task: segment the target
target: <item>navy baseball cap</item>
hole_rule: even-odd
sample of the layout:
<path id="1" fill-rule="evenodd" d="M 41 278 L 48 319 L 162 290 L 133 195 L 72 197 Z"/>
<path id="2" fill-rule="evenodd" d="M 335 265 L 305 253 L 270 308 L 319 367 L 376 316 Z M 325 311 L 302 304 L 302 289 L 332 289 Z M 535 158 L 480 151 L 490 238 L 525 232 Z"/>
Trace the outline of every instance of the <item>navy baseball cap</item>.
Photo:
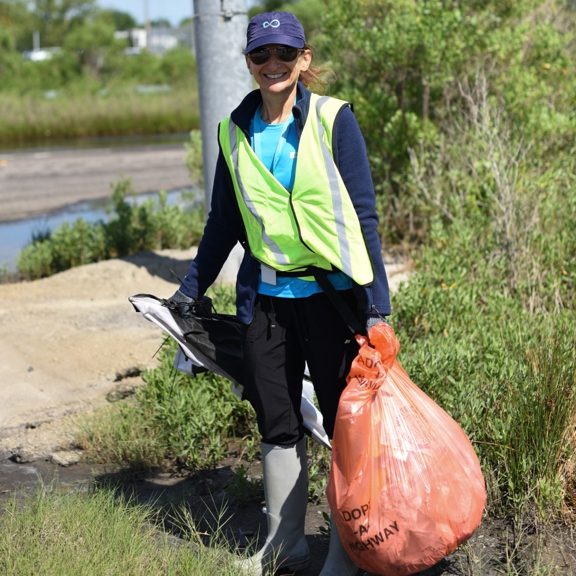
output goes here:
<path id="1" fill-rule="evenodd" d="M 249 23 L 247 30 L 247 44 L 244 52 L 247 54 L 257 48 L 269 44 L 281 44 L 296 48 L 303 48 L 305 44 L 305 38 L 304 29 L 294 14 L 287 12 L 269 12 L 255 15 Z"/>

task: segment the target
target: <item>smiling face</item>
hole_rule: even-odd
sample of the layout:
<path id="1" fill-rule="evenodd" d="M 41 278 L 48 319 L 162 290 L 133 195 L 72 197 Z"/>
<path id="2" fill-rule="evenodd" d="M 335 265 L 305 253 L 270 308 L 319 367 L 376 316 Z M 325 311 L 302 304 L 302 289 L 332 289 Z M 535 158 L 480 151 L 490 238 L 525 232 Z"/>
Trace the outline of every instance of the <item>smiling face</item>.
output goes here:
<path id="1" fill-rule="evenodd" d="M 272 51 L 269 60 L 263 64 L 259 65 L 253 63 L 247 55 L 246 60 L 248 69 L 258 85 L 264 97 L 284 95 L 287 99 L 294 93 L 300 73 L 308 69 L 312 59 L 312 53 L 309 49 L 304 49 L 298 53 L 298 57 L 291 62 L 285 62 L 279 59 L 273 49 Z M 275 48 L 278 44 L 270 44 L 265 46 L 271 48 Z"/>

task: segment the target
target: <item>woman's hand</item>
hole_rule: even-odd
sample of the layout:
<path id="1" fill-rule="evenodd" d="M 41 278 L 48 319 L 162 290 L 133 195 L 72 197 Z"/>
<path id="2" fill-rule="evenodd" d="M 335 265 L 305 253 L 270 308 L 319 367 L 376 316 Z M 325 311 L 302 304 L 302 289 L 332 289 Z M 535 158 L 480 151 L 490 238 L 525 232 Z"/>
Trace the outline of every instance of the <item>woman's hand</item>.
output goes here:
<path id="1" fill-rule="evenodd" d="M 369 329 L 381 322 L 388 324 L 388 323 L 385 317 L 378 315 L 376 316 L 367 316 L 366 319 L 366 333 L 368 334 Z"/>
<path id="2" fill-rule="evenodd" d="M 169 298 L 167 300 L 178 304 L 179 303 L 184 303 L 188 304 L 192 303 L 196 300 L 186 295 L 182 292 L 180 290 L 176 290 L 176 292 Z"/>

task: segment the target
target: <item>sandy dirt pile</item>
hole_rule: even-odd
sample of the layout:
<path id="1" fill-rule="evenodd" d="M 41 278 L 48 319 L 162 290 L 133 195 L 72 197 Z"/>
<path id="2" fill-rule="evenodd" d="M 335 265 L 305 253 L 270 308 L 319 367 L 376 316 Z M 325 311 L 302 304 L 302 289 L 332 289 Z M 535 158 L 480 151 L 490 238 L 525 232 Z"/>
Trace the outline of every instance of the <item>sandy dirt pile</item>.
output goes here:
<path id="1" fill-rule="evenodd" d="M 171 279 L 170 269 L 183 276 L 195 250 L 142 253 L 122 260 L 112 260 L 79 267 L 39 281 L 0 285 L 0 421 L 0 449 L 10 449 L 15 444 L 36 443 L 39 450 L 46 443 L 57 443 L 59 431 L 49 434 L 49 423 L 68 415 L 84 411 L 105 402 L 106 393 L 118 386 L 118 379 L 155 363 L 153 356 L 163 339 L 161 331 L 134 311 L 127 298 L 131 295 L 143 292 L 169 297 L 177 287 L 176 281 Z"/>

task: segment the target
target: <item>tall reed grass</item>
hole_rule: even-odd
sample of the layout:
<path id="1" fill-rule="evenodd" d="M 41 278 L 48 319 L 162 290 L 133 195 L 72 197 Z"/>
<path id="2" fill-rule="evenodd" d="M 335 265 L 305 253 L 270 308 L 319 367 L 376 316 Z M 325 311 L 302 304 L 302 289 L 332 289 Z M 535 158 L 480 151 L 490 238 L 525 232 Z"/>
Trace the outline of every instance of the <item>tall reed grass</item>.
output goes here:
<path id="1" fill-rule="evenodd" d="M 0 92 L 0 143 L 5 145 L 19 142 L 69 138 L 147 134 L 184 133 L 199 128 L 197 90 L 183 87 L 165 93 L 139 94 L 132 90 L 125 90 L 107 95 L 92 93 L 57 96 L 53 99 L 45 99 L 40 96 L 22 95 Z"/>

